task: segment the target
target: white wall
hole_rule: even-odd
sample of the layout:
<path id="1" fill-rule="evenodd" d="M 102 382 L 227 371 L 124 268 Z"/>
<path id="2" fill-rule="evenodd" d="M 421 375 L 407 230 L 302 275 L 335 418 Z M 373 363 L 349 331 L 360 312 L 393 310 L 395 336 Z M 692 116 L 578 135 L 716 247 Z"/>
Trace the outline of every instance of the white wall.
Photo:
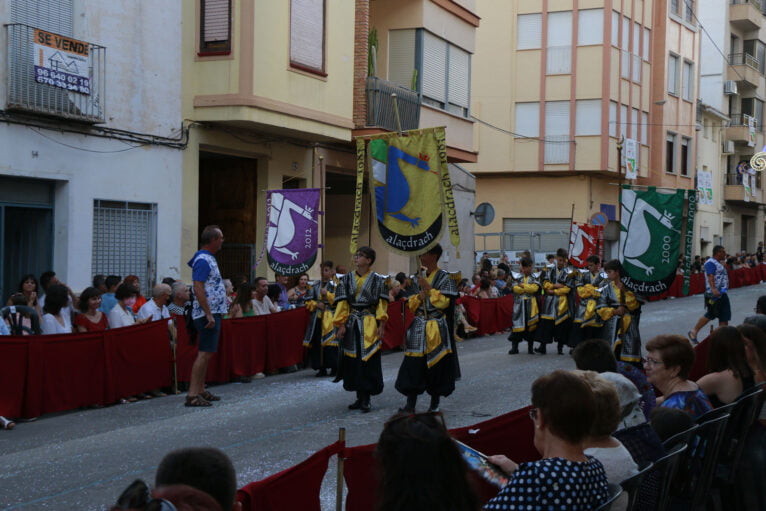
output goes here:
<path id="1" fill-rule="evenodd" d="M 699 98 L 705 103 L 722 112 L 728 113 L 728 102 L 723 93 L 723 83 L 726 74 L 727 64 L 725 58 L 719 52 L 716 46 L 728 57 L 729 49 L 728 15 L 729 3 L 718 0 L 699 0 L 697 16 L 710 37 L 705 36 L 700 38 L 700 55 L 705 56 L 699 61 L 700 71 Z M 711 38 L 715 41 L 715 45 L 711 42 Z"/>
<path id="2" fill-rule="evenodd" d="M 2 123 L 0 127 L 0 175 L 55 180 L 54 233 L 54 271 L 77 292 L 90 284 L 92 274 L 91 263 L 93 208 L 93 199 L 158 203 L 157 277 L 180 276 L 181 210 L 182 150 L 156 145 L 133 148 L 123 141 Z M 164 137 L 177 137 L 182 124 L 180 47 L 181 39 L 181 4 L 177 1 L 149 0 L 75 0 L 74 38 L 106 47 L 106 127 Z M 9 11 L 0 7 L 0 23 L 8 23 Z M 0 68 L 0 82 L 5 82 L 5 65 Z M 58 119 L 62 127 L 71 126 L 65 119 Z M 5 95 L 0 104 L 4 108 Z"/>

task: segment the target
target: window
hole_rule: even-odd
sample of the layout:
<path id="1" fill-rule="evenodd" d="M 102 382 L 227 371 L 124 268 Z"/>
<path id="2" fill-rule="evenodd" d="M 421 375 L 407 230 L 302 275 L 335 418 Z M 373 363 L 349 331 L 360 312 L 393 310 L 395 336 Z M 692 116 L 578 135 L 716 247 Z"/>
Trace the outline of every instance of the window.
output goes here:
<path id="1" fill-rule="evenodd" d="M 666 142 L 666 158 L 665 171 L 668 173 L 675 173 L 675 161 L 676 145 L 677 135 L 672 133 L 667 133 Z"/>
<path id="2" fill-rule="evenodd" d="M 589 9 L 578 11 L 578 46 L 591 45 L 600 45 L 603 41 L 604 22 L 603 15 L 603 9 Z"/>
<path id="3" fill-rule="evenodd" d="M 290 19 L 290 66 L 325 76 L 325 7 L 324 0 L 291 0 Z"/>
<path id="4" fill-rule="evenodd" d="M 627 137 L 629 121 L 628 116 L 628 107 L 625 105 L 620 105 L 620 129 L 619 131 L 620 137 Z"/>
<path id="5" fill-rule="evenodd" d="M 641 131 L 640 129 L 641 137 L 641 144 L 648 145 L 648 139 L 647 135 L 648 127 L 648 112 L 641 112 Z"/>
<path id="6" fill-rule="evenodd" d="M 757 68 L 762 75 L 766 70 L 766 45 L 759 40 L 745 40 L 743 43 L 743 52 L 757 59 Z M 751 61 L 745 57 L 744 64 Z"/>
<path id="7" fill-rule="evenodd" d="M 217 54 L 228 54 L 231 50 L 231 13 L 230 15 L 231 4 L 230 0 L 201 0 L 200 33 L 200 38 L 199 53 L 204 55 Z"/>
<path id="8" fill-rule="evenodd" d="M 683 0 L 684 8 L 684 19 L 688 22 L 693 22 L 694 16 L 694 0 Z"/>
<path id="9" fill-rule="evenodd" d="M 668 92 L 674 95 L 678 95 L 678 87 L 679 57 L 670 53 L 668 63 Z"/>
<path id="10" fill-rule="evenodd" d="M 650 43 L 651 31 L 647 28 L 643 28 L 643 37 L 642 56 L 644 61 L 649 61 L 650 53 Z"/>
<path id="11" fill-rule="evenodd" d="M 617 112 L 618 106 L 616 102 L 610 100 L 609 109 L 609 136 L 613 137 L 617 137 Z"/>
<path id="12" fill-rule="evenodd" d="M 689 177 L 690 173 L 691 157 L 690 149 L 691 143 L 691 139 L 687 137 L 682 137 L 681 144 L 681 175 Z"/>
<path id="13" fill-rule="evenodd" d="M 641 82 L 641 65 L 640 50 L 641 46 L 640 43 L 641 27 L 638 23 L 634 23 L 633 27 L 632 66 L 632 80 L 635 82 Z"/>
<path id="14" fill-rule="evenodd" d="M 619 30 L 620 16 L 617 11 L 612 11 L 611 30 L 611 44 L 616 47 L 619 47 Z"/>
<path id="15" fill-rule="evenodd" d="M 630 19 L 626 17 L 622 17 L 621 57 L 621 77 L 628 79 L 631 77 L 630 70 L 630 66 L 631 56 L 629 48 L 631 35 L 630 26 L 631 26 Z"/>
<path id="16" fill-rule="evenodd" d="M 548 14 L 547 37 L 546 74 L 567 74 L 571 72 L 572 17 L 572 11 L 565 11 L 563 12 L 555 12 Z"/>
<path id="17" fill-rule="evenodd" d="M 754 118 L 756 123 L 756 130 L 760 132 L 763 128 L 763 101 L 755 98 L 741 98 L 741 109 L 742 113 Z M 747 125 L 747 122 L 743 119 L 743 125 Z"/>
<path id="18" fill-rule="evenodd" d="M 554 101 L 545 103 L 545 134 L 544 163 L 549 164 L 569 163 L 569 143 L 570 101 Z"/>
<path id="19" fill-rule="evenodd" d="M 417 84 L 412 84 L 416 66 L 415 62 L 416 32 L 413 28 L 405 30 L 393 30 L 389 31 L 388 58 L 388 80 L 408 89 L 417 90 Z"/>
<path id="20" fill-rule="evenodd" d="M 670 13 L 673 14 L 679 14 L 680 6 L 680 2 L 683 0 L 671 0 L 670 3 Z"/>
<path id="21" fill-rule="evenodd" d="M 691 62 L 684 60 L 683 65 L 682 90 L 682 96 L 684 100 L 689 101 L 693 101 L 694 83 L 693 65 Z"/>
<path id="22" fill-rule="evenodd" d="M 517 49 L 521 50 L 528 49 L 540 49 L 542 44 L 542 14 L 524 14 L 518 16 L 517 21 L 518 28 L 517 33 Z"/>
<path id="23" fill-rule="evenodd" d="M 631 114 L 631 128 L 630 130 L 632 139 L 639 140 L 639 128 L 640 118 L 638 109 L 633 108 Z"/>
<path id="24" fill-rule="evenodd" d="M 92 269 L 93 274 L 118 275 L 137 275 L 144 287 L 143 292 L 150 292 L 156 279 L 157 239 L 157 204 L 102 200 L 96 199 L 94 203 L 93 218 Z"/>
<path id="25" fill-rule="evenodd" d="M 575 121 L 576 125 L 575 135 L 601 135 L 601 99 L 595 99 L 593 100 L 576 100 L 576 117 Z"/>
<path id="26" fill-rule="evenodd" d="M 422 34 L 422 45 L 423 51 L 419 73 L 421 75 L 422 93 L 424 103 L 464 117 L 469 116 L 470 92 L 470 54 L 464 50 L 424 30 L 419 30 Z"/>
<path id="27" fill-rule="evenodd" d="M 515 134 L 526 137 L 540 137 L 539 111 L 540 105 L 538 102 L 531 102 L 529 103 L 516 103 L 515 108 Z"/>

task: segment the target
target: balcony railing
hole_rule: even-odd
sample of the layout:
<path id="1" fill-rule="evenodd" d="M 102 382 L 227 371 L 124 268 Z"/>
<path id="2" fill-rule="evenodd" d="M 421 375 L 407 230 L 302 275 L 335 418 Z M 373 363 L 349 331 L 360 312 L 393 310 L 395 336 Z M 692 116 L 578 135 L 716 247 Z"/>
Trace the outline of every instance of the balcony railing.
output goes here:
<path id="1" fill-rule="evenodd" d="M 570 144 L 573 143 L 568 135 L 546 135 L 544 145 L 544 164 L 564 164 L 569 163 Z"/>
<path id="2" fill-rule="evenodd" d="M 729 65 L 744 65 L 749 67 L 759 72 L 759 62 L 757 58 L 749 54 L 745 53 L 737 53 L 729 55 Z"/>
<path id="3" fill-rule="evenodd" d="M 759 10 L 762 9 L 762 4 L 761 0 L 730 0 L 730 4 L 734 5 L 745 4 L 751 4 L 757 7 Z"/>
<path id="4" fill-rule="evenodd" d="M 419 128 L 420 108 L 421 104 L 419 94 L 416 92 L 374 76 L 369 76 L 366 83 L 367 107 L 367 125 L 379 127 L 391 131 L 399 131 L 397 123 L 392 94 L 396 94 L 397 103 L 401 125 L 401 130 L 410 130 Z"/>
<path id="5" fill-rule="evenodd" d="M 750 119 L 753 119 L 755 123 L 755 130 L 758 132 L 762 130 L 762 123 L 759 122 L 758 119 L 746 114 L 733 113 L 729 115 L 730 119 L 729 127 L 739 127 L 741 126 L 748 127 Z"/>
<path id="6" fill-rule="evenodd" d="M 6 100 L 8 110 L 18 110 L 94 123 L 104 122 L 106 58 L 106 48 L 85 42 L 86 48 L 79 48 L 77 58 L 72 58 L 72 52 L 58 50 L 35 42 L 35 27 L 20 24 L 6 25 L 6 46 L 7 68 L 6 84 L 7 94 Z M 70 38 L 64 38 L 69 42 L 74 41 Z"/>

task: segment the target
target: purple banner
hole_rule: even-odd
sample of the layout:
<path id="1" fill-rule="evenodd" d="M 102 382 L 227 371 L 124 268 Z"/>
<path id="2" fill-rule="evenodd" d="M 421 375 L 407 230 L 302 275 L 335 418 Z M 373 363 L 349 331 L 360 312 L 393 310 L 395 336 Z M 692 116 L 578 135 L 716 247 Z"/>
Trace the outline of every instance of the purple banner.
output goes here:
<path id="1" fill-rule="evenodd" d="M 269 219 L 267 230 L 267 257 L 270 268 L 277 274 L 292 276 L 306 272 L 315 263 L 318 246 L 318 223 L 317 219 L 320 193 L 320 189 L 286 189 L 267 191 L 267 204 Z"/>

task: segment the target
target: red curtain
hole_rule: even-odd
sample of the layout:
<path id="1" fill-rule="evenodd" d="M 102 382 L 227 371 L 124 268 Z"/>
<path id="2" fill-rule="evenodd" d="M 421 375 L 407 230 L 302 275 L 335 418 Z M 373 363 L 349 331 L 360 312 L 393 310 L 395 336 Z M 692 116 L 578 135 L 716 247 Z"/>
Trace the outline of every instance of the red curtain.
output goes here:
<path id="1" fill-rule="evenodd" d="M 339 453 L 343 447 L 343 443 L 337 442 L 319 451 L 301 463 L 260 481 L 251 483 L 238 490 L 236 498 L 242 505 L 243 511 L 264 511 L 287 510 L 321 511 L 320 494 L 321 484 L 327 470 L 329 458 Z"/>

